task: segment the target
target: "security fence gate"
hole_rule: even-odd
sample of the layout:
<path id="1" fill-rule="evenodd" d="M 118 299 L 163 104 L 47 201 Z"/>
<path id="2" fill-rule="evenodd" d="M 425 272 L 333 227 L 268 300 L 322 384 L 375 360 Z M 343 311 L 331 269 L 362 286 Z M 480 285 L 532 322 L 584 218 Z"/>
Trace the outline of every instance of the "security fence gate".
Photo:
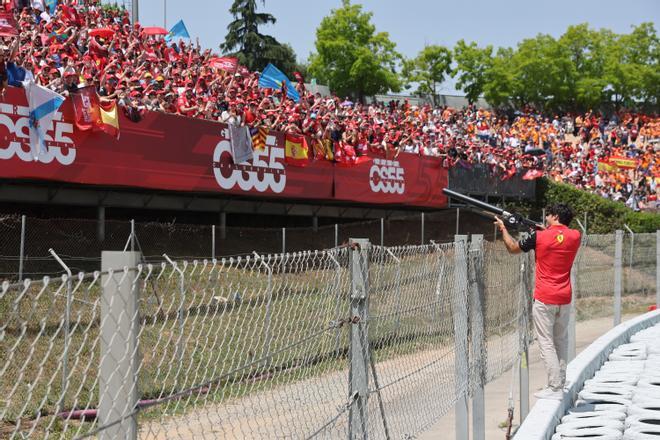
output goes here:
<path id="1" fill-rule="evenodd" d="M 101 272 L 72 274 L 54 250 L 53 257 L 68 273 L 60 277 L 3 284 L 0 294 L 0 395 L 1 438 L 138 438 L 155 439 L 232 438 L 409 438 L 423 431 L 456 406 L 456 436 L 472 432 L 475 439 L 483 438 L 483 386 L 519 362 L 531 340 L 529 320 L 532 255 L 509 256 L 502 244 L 486 242 L 479 236 L 457 236 L 453 243 L 394 247 L 377 246 L 365 239 L 353 239 L 346 245 L 328 250 L 248 256 L 216 260 L 174 261 L 165 254 L 163 264 L 142 264 L 139 252 L 103 252 Z M 596 268 L 624 285 L 624 281 L 643 294 L 656 292 L 658 234 L 638 234 L 636 248 L 646 253 L 643 259 L 633 257 L 624 277 L 621 261 L 624 246 L 617 238 L 587 237 L 576 266 L 577 299 L 613 298 L 613 286 L 588 281 Z M 468 426 L 468 399 L 472 397 L 473 427 Z"/>

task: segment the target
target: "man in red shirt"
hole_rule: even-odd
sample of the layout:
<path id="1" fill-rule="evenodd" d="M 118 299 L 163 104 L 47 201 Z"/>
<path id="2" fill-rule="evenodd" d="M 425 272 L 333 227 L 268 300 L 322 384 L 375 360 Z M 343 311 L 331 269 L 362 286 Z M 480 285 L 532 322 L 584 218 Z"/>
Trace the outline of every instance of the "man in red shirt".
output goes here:
<path id="1" fill-rule="evenodd" d="M 538 398 L 561 400 L 565 381 L 568 345 L 568 328 L 572 290 L 570 280 L 570 271 L 580 245 L 580 232 L 568 227 L 573 218 L 573 211 L 566 204 L 556 204 L 547 208 L 546 215 L 547 229 L 535 231 L 518 242 L 512 238 L 501 219 L 497 218 L 495 223 L 502 233 L 504 242 L 509 252 L 513 254 L 535 250 L 536 271 L 534 297 L 534 303 L 532 312 L 535 331 L 541 355 L 548 377 L 547 387 L 534 395 Z"/>

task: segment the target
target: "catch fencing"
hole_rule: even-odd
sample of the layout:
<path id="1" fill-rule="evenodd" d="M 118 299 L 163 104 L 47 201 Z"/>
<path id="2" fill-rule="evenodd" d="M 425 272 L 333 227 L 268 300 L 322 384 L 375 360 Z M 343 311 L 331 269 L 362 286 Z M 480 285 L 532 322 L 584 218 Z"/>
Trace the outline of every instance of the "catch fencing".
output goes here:
<path id="1" fill-rule="evenodd" d="M 476 235 L 458 237 L 452 243 L 386 247 L 361 239 L 327 250 L 187 261 L 164 256 L 160 264 L 145 263 L 139 252 L 103 252 L 101 271 L 74 274 L 54 250 L 50 255 L 67 273 L 56 277 L 3 283 L 0 295 L 0 396 L 0 436 L 10 438 L 134 438 L 159 439 L 228 438 L 412 438 L 456 407 L 457 436 L 468 432 L 467 403 L 471 397 L 473 414 L 483 414 L 483 386 L 517 364 L 531 341 L 529 321 L 532 255 L 510 256 L 501 243 L 491 243 Z M 582 296 L 612 295 L 612 283 L 586 287 L 593 257 L 584 258 L 575 265 Z M 588 237 L 581 252 L 610 254 L 608 238 Z M 604 267 L 608 261 L 615 278 L 625 281 L 616 256 L 624 249 L 614 235 L 614 256 L 597 261 Z M 632 259 L 631 273 L 651 267 L 646 261 Z M 651 285 L 645 278 L 630 285 L 643 289 Z M 474 425 L 473 433 L 484 428 Z"/>
<path id="2" fill-rule="evenodd" d="M 297 252 L 313 249 L 330 249 L 347 242 L 350 237 L 364 237 L 381 246 L 415 245 L 451 241 L 455 234 L 481 233 L 492 239 L 495 231 L 491 221 L 464 209 L 415 214 L 401 217 L 366 220 L 306 227 L 266 228 L 204 224 L 186 224 L 175 222 L 144 222 L 128 220 L 64 219 L 44 219 L 18 215 L 0 216 L 0 280 L 7 279 L 12 281 L 58 274 L 62 269 L 47 251 L 53 248 L 64 258 L 73 271 L 92 272 L 101 268 L 101 251 L 106 250 L 135 250 L 141 252 L 145 261 L 161 263 L 164 252 L 174 259 L 187 260 L 249 255 L 255 251 L 262 254 Z"/>

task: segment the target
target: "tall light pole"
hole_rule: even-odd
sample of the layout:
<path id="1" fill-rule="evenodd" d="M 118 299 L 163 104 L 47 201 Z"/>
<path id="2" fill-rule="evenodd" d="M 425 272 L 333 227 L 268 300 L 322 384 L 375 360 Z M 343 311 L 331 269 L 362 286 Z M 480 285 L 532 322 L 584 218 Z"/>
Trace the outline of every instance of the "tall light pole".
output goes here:
<path id="1" fill-rule="evenodd" d="M 166 30 L 167 28 L 167 0 L 163 0 L 164 19 L 164 23 L 163 26 Z"/>
<path id="2" fill-rule="evenodd" d="M 132 14 L 133 22 L 134 24 L 139 22 L 139 0 L 132 0 Z"/>

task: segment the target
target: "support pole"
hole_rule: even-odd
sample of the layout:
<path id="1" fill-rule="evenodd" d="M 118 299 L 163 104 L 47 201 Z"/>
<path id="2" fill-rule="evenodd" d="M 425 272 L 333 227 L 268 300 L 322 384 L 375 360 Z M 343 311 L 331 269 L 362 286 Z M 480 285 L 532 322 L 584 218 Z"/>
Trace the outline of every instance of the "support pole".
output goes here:
<path id="1" fill-rule="evenodd" d="M 212 225 L 212 236 L 211 251 L 211 255 L 212 259 L 215 259 L 216 255 L 216 226 L 214 225 Z"/>
<path id="2" fill-rule="evenodd" d="M 568 338 L 567 363 L 573 360 L 576 355 L 576 298 L 578 294 L 577 275 L 579 271 L 578 267 L 579 257 L 575 259 L 570 275 L 570 280 L 572 292 L 569 315 Z"/>
<path id="3" fill-rule="evenodd" d="M 140 260 L 140 254 L 135 252 L 102 251 L 102 279 L 100 333 L 99 403 L 98 426 L 108 426 L 97 434 L 100 440 L 120 439 L 137 439 L 137 414 L 129 415 L 134 412 L 138 401 L 137 377 L 139 361 L 138 346 L 139 318 L 138 309 L 139 285 L 136 267 Z M 128 267 L 128 273 L 123 272 L 123 267 Z"/>
<path id="4" fill-rule="evenodd" d="M 472 344 L 470 357 L 475 364 L 475 383 L 472 400 L 472 440 L 485 440 L 485 398 L 486 366 L 485 323 L 484 315 L 485 309 L 482 286 L 483 266 L 483 235 L 472 235 L 469 250 L 469 259 L 470 301 Z"/>
<path id="5" fill-rule="evenodd" d="M 660 309 L 660 230 L 657 230 L 656 233 L 656 307 Z"/>
<path id="6" fill-rule="evenodd" d="M 26 216 L 22 214 L 21 219 L 21 233 L 20 237 L 19 260 L 19 266 L 18 275 L 19 281 L 23 281 L 24 259 L 24 255 L 26 232 Z"/>
<path id="7" fill-rule="evenodd" d="M 318 232 L 318 216 L 314 215 L 312 218 L 312 224 L 313 232 Z"/>
<path id="8" fill-rule="evenodd" d="M 457 400 L 455 411 L 455 431 L 457 440 L 469 439 L 468 389 L 469 385 L 468 342 L 468 312 L 467 308 L 468 278 L 466 251 L 467 235 L 455 235 L 455 244 L 454 297 L 453 306 L 453 318 L 455 341 L 455 389 Z"/>
<path id="9" fill-rule="evenodd" d="M 421 215 L 421 245 L 424 245 L 425 243 L 425 213 L 422 212 Z"/>
<path id="10" fill-rule="evenodd" d="M 139 0 L 132 0 L 132 14 L 133 24 L 135 24 L 139 22 Z"/>
<path id="11" fill-rule="evenodd" d="M 130 251 L 133 252 L 135 251 L 135 236 L 136 238 L 135 231 L 135 220 L 131 218 L 130 225 L 131 229 L 130 242 Z"/>
<path id="12" fill-rule="evenodd" d="M 456 210 L 456 220 L 455 235 L 459 235 L 459 228 L 460 212 L 460 208 L 457 207 Z"/>
<path id="13" fill-rule="evenodd" d="M 622 283 L 622 266 L 623 230 L 616 230 L 615 235 L 615 245 L 614 268 L 614 317 L 613 324 L 615 326 L 621 323 L 621 305 Z"/>
<path id="14" fill-rule="evenodd" d="M 384 245 L 384 218 L 381 217 L 380 222 L 380 246 L 383 247 Z"/>
<path id="15" fill-rule="evenodd" d="M 369 287 L 368 272 L 368 263 L 369 241 L 365 239 L 349 239 L 350 247 L 350 261 L 349 265 L 351 276 L 351 334 L 349 384 L 349 396 L 353 399 L 349 411 L 349 439 L 368 439 L 368 425 L 369 367 L 369 352 L 367 328 L 368 310 L 368 291 Z"/>
<path id="16" fill-rule="evenodd" d="M 335 223 L 334 228 L 334 244 L 335 248 L 338 247 L 339 243 L 339 236 L 338 225 L 339 224 Z"/>
<path id="17" fill-rule="evenodd" d="M 529 413 L 529 355 L 527 333 L 529 325 L 529 307 L 528 300 L 530 293 L 529 275 L 530 255 L 527 253 L 521 255 L 520 280 L 520 290 L 521 312 L 519 327 L 520 356 L 519 373 L 519 390 L 520 412 L 520 424 L 522 424 Z"/>
<path id="18" fill-rule="evenodd" d="M 282 229 L 282 254 L 284 255 L 286 252 L 286 229 L 284 226 Z"/>
<path id="19" fill-rule="evenodd" d="M 99 206 L 97 210 L 97 238 L 99 242 L 103 242 L 105 239 L 105 224 L 106 214 L 104 206 Z"/>

